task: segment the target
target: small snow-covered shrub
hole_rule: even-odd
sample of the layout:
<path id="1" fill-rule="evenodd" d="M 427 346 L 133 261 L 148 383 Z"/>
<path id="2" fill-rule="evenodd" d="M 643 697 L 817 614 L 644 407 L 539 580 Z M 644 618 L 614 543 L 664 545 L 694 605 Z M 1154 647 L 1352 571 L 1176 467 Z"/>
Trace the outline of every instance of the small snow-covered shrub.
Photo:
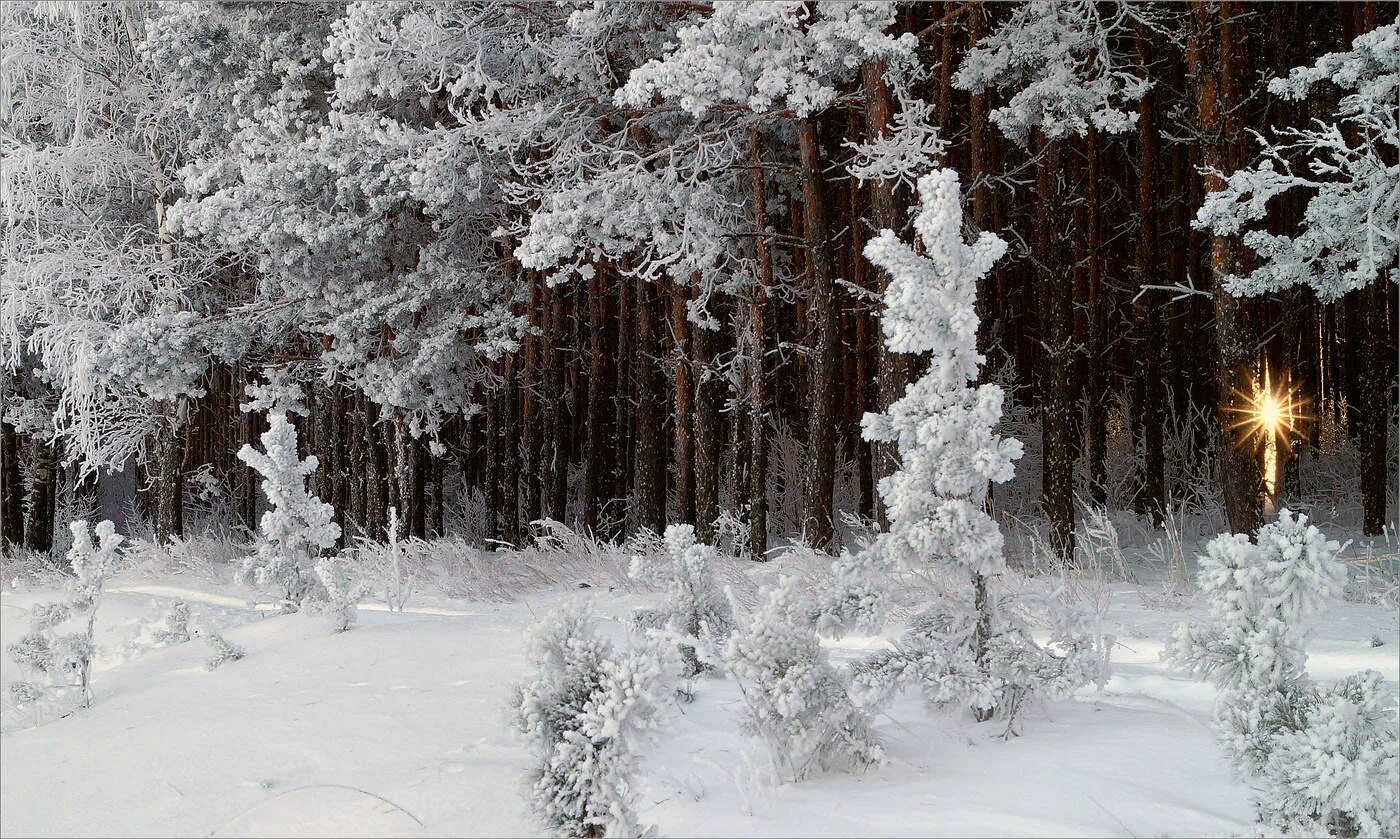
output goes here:
<path id="1" fill-rule="evenodd" d="M 746 728 L 766 746 L 776 769 L 794 782 L 818 770 L 847 770 L 875 764 L 882 758 L 882 750 L 863 712 L 852 701 L 837 671 L 831 666 L 812 625 L 813 604 L 798 594 L 794 578 L 785 575 L 766 595 L 766 600 L 748 624 L 730 639 L 724 660 L 739 684 L 747 706 Z"/>
<path id="2" fill-rule="evenodd" d="M 48 699 L 63 701 L 77 688 L 80 706 L 87 707 L 91 702 L 91 665 L 95 655 L 94 632 L 97 609 L 106 579 L 122 560 L 118 549 L 123 540 L 111 521 L 104 521 L 90 529 L 86 521 L 79 520 L 71 523 L 72 543 L 66 555 L 75 576 L 70 583 L 68 602 L 40 604 L 31 613 L 31 631 L 6 649 L 27 678 L 10 684 L 12 698 L 21 705 Z M 74 627 L 74 631 L 60 631 L 66 624 Z"/>
<path id="3" fill-rule="evenodd" d="M 340 535 L 340 527 L 333 521 L 334 509 L 307 491 L 306 478 L 317 470 L 318 459 L 313 455 L 301 461 L 298 456 L 298 436 L 285 411 L 273 411 L 268 415 L 269 429 L 261 435 L 263 453 L 245 444 L 237 456 L 262 476 L 261 486 L 271 506 L 260 518 L 256 553 L 245 560 L 240 577 L 245 583 L 271 588 L 278 593 L 286 610 L 293 611 L 299 608 L 308 591 L 307 566 L 323 550 L 333 547 Z"/>
<path id="4" fill-rule="evenodd" d="M 236 661 L 245 657 L 246 651 L 241 647 L 229 641 L 219 634 L 211 630 L 206 630 L 201 633 L 211 647 L 212 652 L 205 665 L 208 670 L 212 671 L 231 661 Z"/>
<path id="5" fill-rule="evenodd" d="M 1346 582 L 1346 567 L 1336 558 L 1343 546 L 1325 536 L 1303 516 L 1284 509 L 1275 521 L 1260 528 L 1253 541 L 1243 534 L 1222 534 L 1211 541 L 1198 561 L 1198 585 L 1209 600 L 1213 623 L 1205 626 L 1182 624 L 1174 631 L 1162 656 L 1171 665 L 1213 682 L 1219 688 L 1214 721 L 1224 749 L 1238 771 L 1255 779 L 1260 789 L 1258 808 L 1262 823 L 1301 835 L 1390 836 L 1400 830 L 1400 802 L 1396 790 L 1398 760 L 1394 698 L 1386 694 L 1380 675 L 1369 670 L 1346 678 L 1330 689 L 1319 688 L 1307 674 L 1303 638 L 1295 631 L 1299 621 L 1340 597 Z"/>
<path id="6" fill-rule="evenodd" d="M 634 556 L 628 572 L 634 580 L 664 584 L 667 599 L 660 609 L 639 611 L 638 622 L 645 627 L 664 629 L 683 640 L 680 649 L 688 675 L 695 675 L 711 667 L 706 662 L 709 652 L 716 651 L 733 630 L 734 622 L 730 603 L 716 583 L 713 568 L 715 548 L 696 542 L 694 528 L 686 523 L 668 526 L 664 536 L 669 562 L 658 562 L 642 556 Z M 698 653 L 697 645 L 704 649 Z"/>
<path id="7" fill-rule="evenodd" d="M 188 604 L 184 601 L 178 599 L 172 602 L 170 610 L 164 618 L 162 625 L 156 628 L 152 637 L 155 643 L 162 646 L 182 644 L 191 640 L 192 634 L 190 623 L 190 610 Z"/>
<path id="8" fill-rule="evenodd" d="M 678 686 L 682 666 L 673 644 L 650 637 L 625 654 L 594 631 L 587 608 L 567 607 L 551 614 L 531 627 L 526 636 L 526 651 L 535 668 L 534 679 L 516 688 L 511 708 L 515 726 L 533 742 L 537 761 L 530 774 L 532 806 L 541 820 L 559 837 L 637 836 L 642 833 L 634 812 L 630 787 L 637 768 L 636 740 L 653 727 Z"/>
<path id="9" fill-rule="evenodd" d="M 350 562 L 343 557 L 325 556 L 318 559 L 314 569 L 323 589 L 323 596 L 316 599 L 314 609 L 329 616 L 336 632 L 344 632 L 354 625 L 357 615 L 357 605 L 367 592 L 368 587 Z"/>

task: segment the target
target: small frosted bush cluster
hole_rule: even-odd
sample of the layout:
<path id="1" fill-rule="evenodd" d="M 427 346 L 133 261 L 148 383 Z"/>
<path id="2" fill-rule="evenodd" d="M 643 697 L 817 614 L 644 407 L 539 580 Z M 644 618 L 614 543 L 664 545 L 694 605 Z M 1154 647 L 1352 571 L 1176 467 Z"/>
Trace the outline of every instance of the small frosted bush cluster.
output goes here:
<path id="1" fill-rule="evenodd" d="M 674 644 L 650 636 L 625 654 L 594 632 L 587 609 L 566 606 L 532 626 L 526 636 L 527 654 L 536 667 L 533 680 L 516 688 L 512 707 L 513 723 L 535 745 L 537 762 L 530 776 L 535 814 L 559 837 L 637 836 L 642 833 L 634 812 L 631 787 L 637 764 L 636 741 L 656 725 L 661 712 L 672 700 L 681 677 L 682 664 Z"/>
<path id="2" fill-rule="evenodd" d="M 1209 599 L 1213 622 L 1205 626 L 1182 624 L 1174 632 L 1163 655 L 1170 664 L 1215 683 L 1219 689 L 1215 719 L 1224 749 L 1238 771 L 1256 779 L 1261 789 L 1258 806 L 1262 823 L 1299 835 L 1392 836 L 1400 832 L 1400 767 L 1393 697 L 1386 694 L 1380 674 L 1368 671 L 1349 676 L 1328 689 L 1316 685 L 1307 673 L 1303 639 L 1297 632 L 1298 621 L 1341 596 L 1347 572 L 1337 557 L 1342 545 L 1327 539 L 1306 517 L 1283 510 L 1276 521 L 1260 528 L 1253 542 L 1243 534 L 1219 535 L 1199 558 L 1198 586 Z"/>
<path id="3" fill-rule="evenodd" d="M 244 648 L 230 642 L 214 631 L 205 631 L 204 635 L 211 648 L 211 655 L 205 662 L 206 669 L 212 671 L 229 662 L 242 659 L 246 654 Z"/>
<path id="4" fill-rule="evenodd" d="M 335 556 L 326 556 L 316 560 L 315 573 L 323 588 L 323 594 L 315 603 L 315 609 L 329 616 L 336 632 L 343 632 L 351 628 L 356 621 L 358 604 L 368 591 L 368 586 L 350 562 L 346 558 Z"/>
<path id="5" fill-rule="evenodd" d="M 97 609 L 105 581 L 122 560 L 118 549 L 124 538 L 116 533 L 112 521 L 104 521 L 90 529 L 88 523 L 82 520 L 71 523 L 72 541 L 67 557 L 74 574 L 67 601 L 42 604 L 34 608 L 31 615 L 31 631 L 7 649 L 27 678 L 10 684 L 12 698 L 19 704 L 28 704 L 47 699 L 62 700 L 77 690 L 80 704 L 85 707 L 91 703 L 91 666 L 95 655 L 94 632 Z M 72 631 L 60 631 L 63 626 L 75 627 Z"/>
<path id="6" fill-rule="evenodd" d="M 163 646 L 171 646 L 185 643 L 191 640 L 193 634 L 190 625 L 191 612 L 188 605 L 185 601 L 176 599 L 171 605 L 170 611 L 166 615 L 161 626 L 157 627 L 153 635 L 153 639 L 156 644 Z"/>
<path id="7" fill-rule="evenodd" d="M 649 561 L 641 556 L 634 556 L 628 573 L 634 580 L 664 583 L 667 600 L 659 610 L 645 610 L 638 613 L 638 622 L 645 627 L 662 629 L 683 640 L 680 647 L 687 675 L 695 675 L 712 667 L 707 661 L 729 636 L 735 626 L 729 598 L 716 585 L 713 567 L 716 549 L 696 541 L 694 528 L 686 523 L 668 526 L 663 536 L 670 563 Z"/>
<path id="8" fill-rule="evenodd" d="M 794 578 L 784 577 L 766 593 L 766 600 L 746 627 L 729 640 L 724 660 L 739 684 L 747 705 L 746 725 L 752 734 L 766 745 L 776 768 L 792 780 L 801 780 L 817 770 L 847 770 L 879 763 L 883 750 L 871 730 L 865 714 L 855 705 L 837 671 L 830 664 L 812 623 L 813 605 L 798 594 Z"/>

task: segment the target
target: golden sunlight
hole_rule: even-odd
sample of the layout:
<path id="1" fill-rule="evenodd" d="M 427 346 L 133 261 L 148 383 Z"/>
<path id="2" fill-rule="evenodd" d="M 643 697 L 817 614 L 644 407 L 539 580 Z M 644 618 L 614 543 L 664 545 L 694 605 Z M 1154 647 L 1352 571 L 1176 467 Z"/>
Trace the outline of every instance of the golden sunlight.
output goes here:
<path id="1" fill-rule="evenodd" d="M 1263 378 L 1252 394 L 1239 394 L 1247 398 L 1247 406 L 1235 410 L 1240 416 L 1230 430 L 1248 429 L 1240 437 L 1236 445 L 1258 436 L 1262 442 L 1263 474 L 1267 512 L 1271 512 L 1278 485 L 1280 462 L 1279 449 L 1300 433 L 1300 424 L 1308 416 L 1304 411 L 1307 401 L 1300 396 L 1295 386 L 1287 385 L 1276 388 L 1272 385 L 1270 372 L 1266 367 L 1263 372 Z"/>

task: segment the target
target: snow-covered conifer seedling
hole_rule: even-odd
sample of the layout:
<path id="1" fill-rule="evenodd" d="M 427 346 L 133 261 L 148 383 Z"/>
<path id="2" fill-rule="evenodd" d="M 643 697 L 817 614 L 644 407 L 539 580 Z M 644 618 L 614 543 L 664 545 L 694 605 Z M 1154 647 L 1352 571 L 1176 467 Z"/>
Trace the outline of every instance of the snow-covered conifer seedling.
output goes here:
<path id="1" fill-rule="evenodd" d="M 852 701 L 841 676 L 831 664 L 812 623 L 813 602 L 798 591 L 795 578 L 785 577 L 764 593 L 764 601 L 746 626 L 731 637 L 724 657 L 745 701 L 745 726 L 765 746 L 776 771 L 788 780 L 799 781 L 820 770 L 837 771 L 863 768 L 880 762 L 883 750 L 872 730 L 867 714 Z"/>
<path id="2" fill-rule="evenodd" d="M 1309 676 L 1300 621 L 1331 605 L 1345 587 L 1347 570 L 1336 557 L 1342 545 L 1325 537 L 1305 516 L 1283 509 L 1276 520 L 1260 528 L 1253 541 L 1245 534 L 1223 534 L 1212 540 L 1199 560 L 1198 585 L 1209 601 L 1213 621 L 1210 625 L 1181 624 L 1171 637 L 1163 658 L 1182 670 L 1209 679 L 1219 687 L 1214 721 L 1223 746 L 1235 769 L 1259 782 L 1258 815 L 1265 827 L 1301 835 L 1388 836 L 1400 829 L 1400 757 L 1395 718 L 1395 700 L 1378 672 L 1368 671 L 1349 676 L 1329 687 L 1320 686 Z"/>
<path id="3" fill-rule="evenodd" d="M 333 547 L 340 535 L 340 526 L 333 521 L 334 509 L 308 491 L 305 480 L 317 470 L 318 460 L 314 454 L 303 460 L 298 456 L 298 435 L 285 410 L 274 409 L 268 416 L 268 430 L 261 435 L 263 452 L 245 444 L 237 456 L 262 476 L 261 487 L 271 507 L 260 518 L 256 552 L 245 561 L 242 570 L 243 581 L 275 591 L 285 610 L 296 611 L 308 594 L 309 575 L 320 552 Z"/>
<path id="4" fill-rule="evenodd" d="M 673 702 L 683 667 L 674 645 L 663 639 L 646 638 L 624 653 L 597 633 L 587 608 L 567 607 L 550 614 L 530 628 L 526 638 L 527 653 L 536 670 L 532 679 L 516 688 L 511 708 L 515 726 L 531 741 L 535 762 L 530 774 L 532 810 L 554 834 L 563 837 L 625 837 L 642 835 L 636 818 L 634 792 L 641 739 L 658 724 L 660 716 Z"/>
<path id="5" fill-rule="evenodd" d="M 67 704 L 76 693 L 77 704 L 86 707 L 92 702 L 92 666 L 96 651 L 94 636 L 98 608 L 107 578 L 119 565 L 121 558 L 119 547 L 123 541 L 111 521 L 104 521 L 91 528 L 86 520 L 71 523 L 72 544 L 66 556 L 75 579 L 69 584 L 68 601 L 40 604 L 31 611 L 30 631 L 6 649 L 25 674 L 25 679 L 10 682 L 11 697 L 21 705 L 48 701 Z"/>
<path id="6" fill-rule="evenodd" d="M 734 623 L 730 601 L 714 580 L 715 548 L 696 542 L 694 526 L 688 525 L 670 525 L 664 536 L 669 563 L 650 561 L 640 556 L 633 557 L 628 573 L 635 580 L 659 582 L 664 586 L 666 601 L 659 609 L 638 611 L 638 626 L 665 630 L 681 641 L 680 650 L 686 664 L 687 675 L 694 675 L 711 668 L 709 661 L 717 656 L 733 629 Z"/>
<path id="7" fill-rule="evenodd" d="M 1056 635 L 1048 645 L 1035 642 L 1027 629 L 996 605 L 996 575 L 1004 573 L 1003 536 L 984 506 L 990 484 L 1011 480 L 1022 443 L 997 434 L 1004 394 L 997 384 L 972 385 L 984 359 L 977 351 L 976 284 L 1006 252 L 1006 242 L 985 231 L 970 245 L 964 242 L 960 184 L 957 172 L 941 168 L 919 179 L 920 206 L 913 225 L 923 249 L 920 253 L 887 229 L 866 245 L 865 256 L 890 273 L 882 323 L 886 344 L 893 353 L 930 353 L 928 372 L 883 414 L 867 414 L 862 425 L 866 439 L 897 444 L 901 466 L 878 484 L 892 523 L 866 550 L 843 555 L 835 565 L 838 583 L 817 618 L 820 625 L 839 632 L 845 623 L 876 624 L 884 605 L 878 574 L 891 568 L 908 572 L 953 571 L 954 587 L 911 621 L 901 643 L 856 665 L 856 692 L 868 701 L 882 703 L 904 685 L 917 685 L 932 704 L 965 703 L 982 719 L 1001 712 L 1009 728 L 1025 699 L 1037 693 L 1063 697 L 1082 685 L 1103 680 L 1107 657 L 1103 638 L 1079 630 Z"/>
<path id="8" fill-rule="evenodd" d="M 153 634 L 153 640 L 160 645 L 173 645 L 182 644 L 190 641 L 194 633 L 190 623 L 191 615 L 189 605 L 183 600 L 177 600 L 172 602 L 169 610 Z"/>

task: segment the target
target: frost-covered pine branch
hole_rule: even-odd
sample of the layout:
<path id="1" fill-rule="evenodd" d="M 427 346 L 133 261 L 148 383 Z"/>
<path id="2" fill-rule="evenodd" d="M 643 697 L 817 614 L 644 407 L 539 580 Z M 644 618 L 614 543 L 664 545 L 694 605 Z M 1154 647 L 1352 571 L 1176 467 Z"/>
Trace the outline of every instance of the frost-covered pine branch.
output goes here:
<path id="1" fill-rule="evenodd" d="M 1230 174 L 1223 189 L 1206 196 L 1194 223 L 1219 235 L 1238 236 L 1258 257 L 1250 273 L 1226 278 L 1226 288 L 1236 295 L 1256 295 L 1307 284 L 1324 300 L 1332 300 L 1377 281 L 1400 282 L 1400 123 L 1395 101 L 1400 94 L 1400 24 L 1393 22 L 1357 37 L 1348 52 L 1326 54 L 1312 65 L 1294 68 L 1287 76 L 1270 81 L 1269 92 L 1288 100 L 1304 100 L 1325 84 L 1341 93 L 1332 112 L 1302 128 L 1284 128 L 1269 136 L 1260 136 L 1261 156 L 1256 162 Z M 1308 196 L 1296 229 L 1278 233 L 1265 223 L 1273 200 L 1297 190 Z"/>
<path id="2" fill-rule="evenodd" d="M 1011 94 L 1007 104 L 991 111 L 990 118 L 1008 138 L 1027 146 L 1036 130 L 1052 141 L 1066 135 L 1083 136 L 1091 125 L 1107 134 L 1130 132 L 1139 118 L 1134 106 L 1147 90 L 1149 82 L 1124 68 L 1124 60 L 1114 52 L 1114 46 L 1136 20 L 1154 26 L 1151 6 L 1118 0 L 1107 4 L 1089 0 L 1041 0 L 1016 4 L 1005 22 L 970 49 L 953 77 L 954 87 L 977 92 L 993 87 Z"/>

